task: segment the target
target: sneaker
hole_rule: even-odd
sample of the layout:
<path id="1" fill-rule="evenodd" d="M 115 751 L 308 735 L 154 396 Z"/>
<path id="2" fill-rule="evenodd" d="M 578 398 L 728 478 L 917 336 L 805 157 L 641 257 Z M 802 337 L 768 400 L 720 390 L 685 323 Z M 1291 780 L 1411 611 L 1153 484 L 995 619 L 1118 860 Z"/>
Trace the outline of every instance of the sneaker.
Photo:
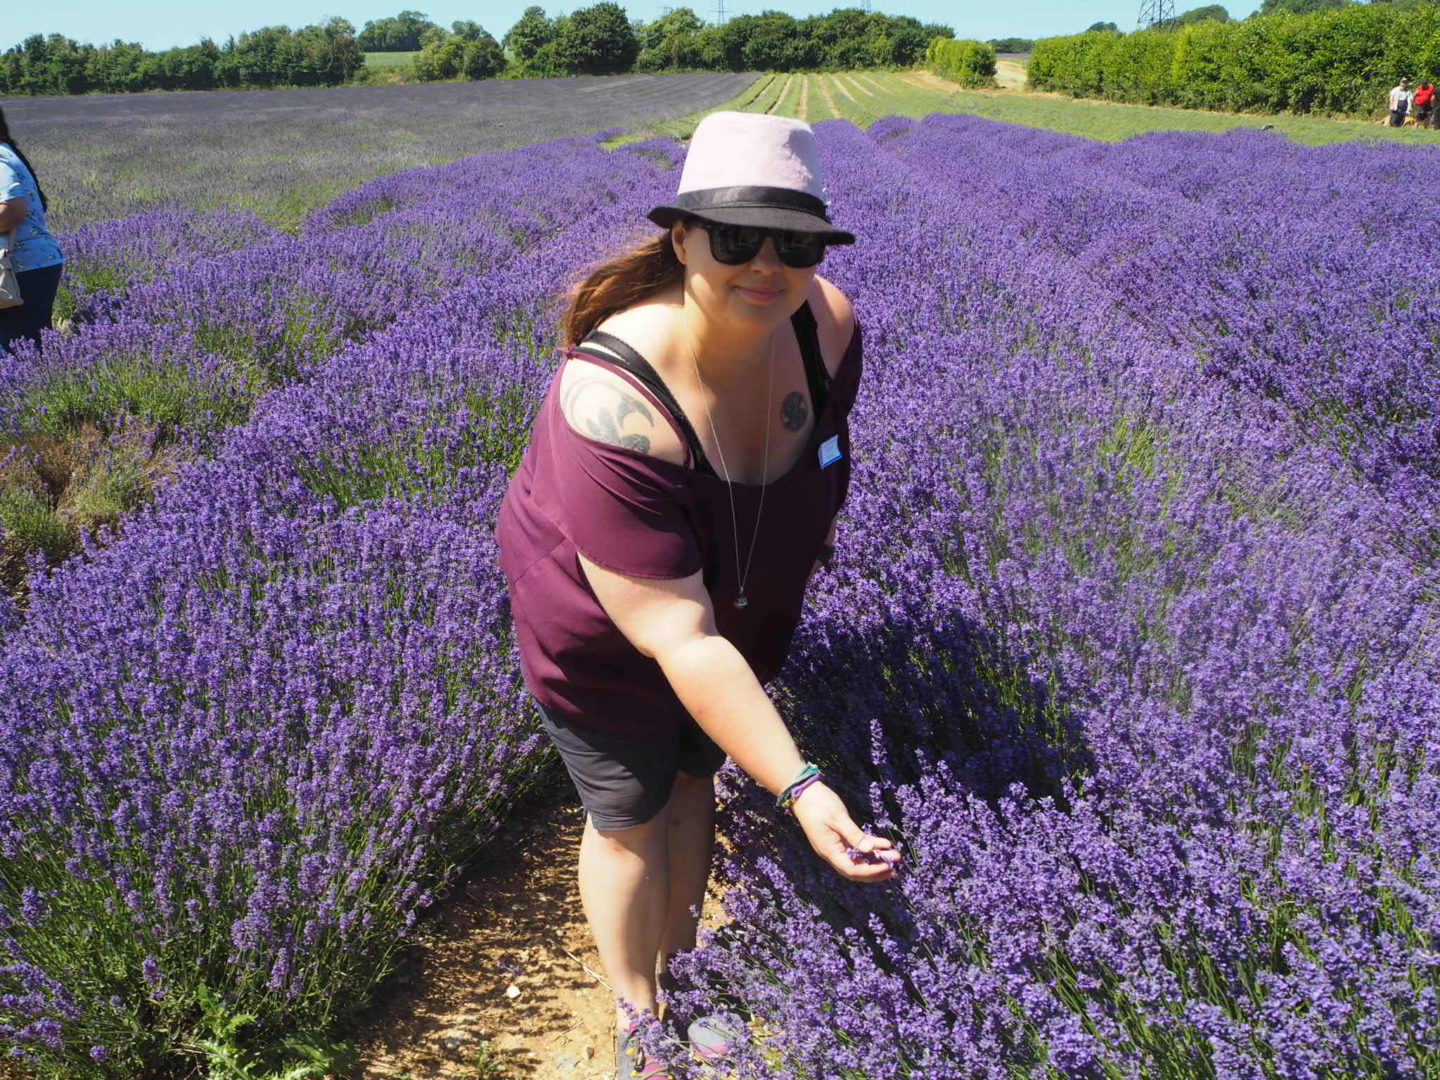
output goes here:
<path id="1" fill-rule="evenodd" d="M 740 1045 L 744 1035 L 743 1029 L 737 1027 L 733 1021 L 726 1017 L 713 1015 L 700 1018 L 690 1023 L 687 1034 L 692 1051 L 703 1063 L 712 1064 L 725 1060 Z"/>
<path id="2" fill-rule="evenodd" d="M 617 1080 L 674 1080 L 666 1064 L 658 1061 L 651 1060 L 639 1044 L 633 1027 L 617 1034 Z"/>

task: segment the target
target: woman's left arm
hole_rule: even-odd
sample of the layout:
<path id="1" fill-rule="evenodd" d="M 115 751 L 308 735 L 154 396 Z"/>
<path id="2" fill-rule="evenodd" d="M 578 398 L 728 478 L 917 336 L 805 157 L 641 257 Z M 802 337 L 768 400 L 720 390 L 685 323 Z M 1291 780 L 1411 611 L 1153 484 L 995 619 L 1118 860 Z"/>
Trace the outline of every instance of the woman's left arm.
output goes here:
<path id="1" fill-rule="evenodd" d="M 29 211 L 28 200 L 23 197 L 16 197 L 4 202 L 0 202 L 0 233 L 9 232 L 24 221 Z"/>
<path id="2" fill-rule="evenodd" d="M 578 556 L 583 572 L 602 608 L 637 651 L 655 660 L 680 701 L 702 729 L 743 770 L 772 793 L 778 794 L 798 773 L 804 761 L 782 719 L 739 650 L 716 630 L 711 602 L 700 571 L 682 579 L 646 579 L 627 576 L 594 563 L 582 554 Z M 886 838 L 868 835 L 857 826 L 838 795 L 822 781 L 812 784 L 790 806 L 813 848 L 843 876 L 858 881 L 882 881 L 894 876 L 893 863 L 855 863 L 846 848 L 869 852 L 888 851 L 894 846 Z"/>

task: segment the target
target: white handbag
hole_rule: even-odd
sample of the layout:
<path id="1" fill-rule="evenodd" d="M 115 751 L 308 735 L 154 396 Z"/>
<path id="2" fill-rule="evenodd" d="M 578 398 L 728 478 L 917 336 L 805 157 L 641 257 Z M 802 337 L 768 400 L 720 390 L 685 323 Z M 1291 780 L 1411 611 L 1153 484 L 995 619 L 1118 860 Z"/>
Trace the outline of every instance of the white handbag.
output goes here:
<path id="1" fill-rule="evenodd" d="M 22 305 L 23 301 L 20 291 L 17 275 L 14 269 L 11 254 L 14 236 L 13 232 L 0 235 L 0 309 Z"/>

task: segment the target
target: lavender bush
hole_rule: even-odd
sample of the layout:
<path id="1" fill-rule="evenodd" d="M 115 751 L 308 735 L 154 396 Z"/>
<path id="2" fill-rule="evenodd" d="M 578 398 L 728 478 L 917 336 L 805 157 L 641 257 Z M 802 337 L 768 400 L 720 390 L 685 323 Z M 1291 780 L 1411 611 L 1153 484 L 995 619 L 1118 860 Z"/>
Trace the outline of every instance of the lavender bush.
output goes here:
<path id="1" fill-rule="evenodd" d="M 36 583 L 23 633 L 11 621 L 0 668 L 15 690 L 0 719 L 0 1031 L 13 1053 L 47 1076 L 131 1076 L 146 1068 L 180 1072 L 197 1053 L 205 1013 L 254 1016 L 247 1038 L 257 1048 L 324 1026 L 374 987 L 433 892 L 543 773 L 544 758 L 519 684 L 490 527 L 550 361 L 546 335 L 554 289 L 628 228 L 632 201 L 659 198 L 665 176 L 645 152 L 608 153 L 586 140 L 461 164 L 430 178 L 431 215 L 450 252 L 484 251 L 502 241 L 507 254 L 410 301 L 387 328 L 339 352 L 300 383 L 266 394 L 250 421 L 229 433 L 210 460 L 194 462 L 112 544 Z M 549 177 L 549 191 L 571 190 L 542 221 L 522 197 L 561 156 L 575 165 L 567 181 Z M 354 234 L 364 226 L 335 224 L 315 235 Z M 528 216 L 522 225 L 496 210 L 503 201 Z M 392 232 L 413 225 L 397 208 Z"/>
<path id="2" fill-rule="evenodd" d="M 118 514 L 88 515 L 74 491 L 105 466 L 73 465 L 76 460 L 103 456 L 78 451 L 101 432 L 111 461 L 115 431 L 140 421 L 154 436 L 143 449 L 156 473 L 171 467 L 163 459 L 207 454 L 218 433 L 245 419 L 257 398 L 275 387 L 308 378 L 348 344 L 365 340 L 397 318 L 569 226 L 607 198 L 604 187 L 591 184 L 579 162 L 601 167 L 608 159 L 592 140 L 551 142 L 530 150 L 374 181 L 305 224 L 300 236 L 274 232 L 251 215 L 235 212 L 149 213 L 81 230 L 72 238 L 78 301 L 71 334 L 50 334 L 44 356 L 27 347 L 8 358 L 0 377 L 0 426 L 23 450 L 15 479 L 31 496 L 35 473 L 45 475 L 50 524 L 71 537 L 52 560 L 79 546 L 82 531 L 110 525 Z M 12 546 L 24 538 L 12 528 Z"/>
<path id="3" fill-rule="evenodd" d="M 600 155 L 593 143 L 568 140 L 428 171 L 421 180 L 409 173 L 374 181 L 306 224 L 301 235 L 278 234 L 247 214 L 235 212 L 145 214 L 82 229 L 72 237 L 81 296 L 74 335 L 52 335 L 43 358 L 23 348 L 4 374 L 12 428 L 29 422 L 39 408 L 51 415 L 51 387 L 86 380 L 99 386 L 130 357 L 148 370 L 158 354 L 177 369 L 166 378 L 177 385 L 222 380 L 256 394 L 326 363 L 344 344 L 365 338 L 412 308 L 575 221 L 601 198 L 580 169 L 561 166 Z M 97 417 L 128 404 L 94 389 L 88 394 Z"/>
<path id="4" fill-rule="evenodd" d="M 810 749 L 911 855 L 908 871 L 883 891 L 837 886 L 750 784 L 734 786 L 726 825 L 729 928 L 683 965 L 696 986 L 682 1006 L 743 1008 L 756 1020 L 757 1046 L 735 1068 L 739 1076 L 1398 1077 L 1437 1068 L 1434 724 L 1440 711 L 1432 562 L 1416 560 L 1387 490 L 1295 398 L 1273 393 L 1194 348 L 1204 324 L 1183 303 L 1192 282 L 1224 282 L 1231 264 L 1190 251 L 1178 280 L 1125 273 L 1131 253 L 1185 249 L 1187 205 L 1161 212 L 1149 190 L 1125 186 L 1132 148 L 1113 150 L 951 118 L 824 131 L 834 185 L 866 244 L 826 262 L 868 318 L 872 381 L 855 421 L 870 476 L 851 509 L 840 573 L 825 583 L 785 681 Z M 1205 144 L 1223 160 L 1242 151 L 1255 174 L 1362 170 L 1373 151 L 1324 151 L 1325 166 L 1280 143 L 1271 163 L 1229 138 L 1176 141 L 1184 166 L 1147 146 L 1150 171 L 1206 175 Z M 1406 335 L 1410 308 L 1345 303 L 1337 287 L 1330 306 L 1353 313 L 1326 328 L 1332 355 L 1372 335 Z M 1011 200 L 1015 143 L 1028 143 L 1064 211 L 998 213 Z M 1287 216 L 1255 199 L 1226 252 L 1279 263 L 1257 218 Z M 1397 277 L 1396 246 L 1377 235 L 1346 282 Z M 1416 403 L 1434 393 L 1434 341 L 1411 360 L 1430 377 L 1401 389 Z M 1330 373 L 1358 387 L 1383 369 L 1362 353 Z M 1386 227 L 1378 198 L 1347 204 L 1356 230 Z M 1206 301 L 1235 318 L 1254 302 L 1244 294 L 1223 309 L 1217 284 Z M 1363 254 L 1334 232 L 1329 258 Z"/>

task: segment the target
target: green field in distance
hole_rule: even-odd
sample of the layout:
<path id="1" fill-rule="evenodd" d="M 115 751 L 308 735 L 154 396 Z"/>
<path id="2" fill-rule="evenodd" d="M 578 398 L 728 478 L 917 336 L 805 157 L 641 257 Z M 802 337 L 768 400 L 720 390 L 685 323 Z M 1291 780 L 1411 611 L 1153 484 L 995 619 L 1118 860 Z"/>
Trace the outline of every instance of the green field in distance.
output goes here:
<path id="1" fill-rule="evenodd" d="M 864 71 L 763 75 L 723 108 L 791 115 L 812 123 L 839 117 L 863 127 L 888 114 L 921 117 L 931 113 L 971 113 L 998 120 L 1071 133 L 1098 140 L 1116 141 L 1146 132 L 1169 130 L 1225 131 L 1238 126 L 1261 127 L 1269 125 L 1298 142 L 1315 145 L 1369 138 L 1403 142 L 1440 143 L 1440 131 L 1412 128 L 1395 129 L 1378 122 L 1295 115 L 1236 114 L 1072 99 L 1020 90 L 1021 65 L 1011 60 L 1002 73 L 1002 90 L 961 90 L 924 71 Z M 623 135 L 615 144 L 659 134 L 687 137 L 702 114 L 696 114 Z"/>
<path id="2" fill-rule="evenodd" d="M 365 65 L 368 69 L 379 70 L 407 67 L 411 64 L 419 52 L 365 52 Z"/>

